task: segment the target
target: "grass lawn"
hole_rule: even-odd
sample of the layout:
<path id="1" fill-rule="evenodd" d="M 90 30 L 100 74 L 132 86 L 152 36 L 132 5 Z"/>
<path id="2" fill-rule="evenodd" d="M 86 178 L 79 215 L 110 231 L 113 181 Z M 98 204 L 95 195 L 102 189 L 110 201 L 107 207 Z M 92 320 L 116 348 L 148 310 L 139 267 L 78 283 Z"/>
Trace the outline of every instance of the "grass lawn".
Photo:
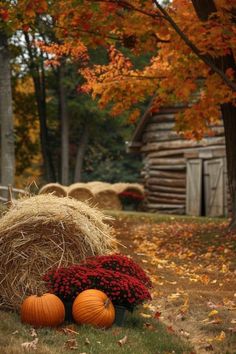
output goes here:
<path id="1" fill-rule="evenodd" d="M 160 324 L 158 320 L 142 318 L 139 314 L 128 314 L 124 327 L 113 326 L 110 330 L 103 330 L 94 328 L 87 326 L 78 326 L 74 324 L 53 329 L 46 328 L 36 330 L 37 337 L 31 337 L 32 327 L 21 324 L 17 314 L 0 311 L 0 354 L 20 354 L 28 352 L 32 353 L 43 354 L 49 353 L 56 354 L 62 353 L 65 354 L 74 352 L 79 353 L 91 353 L 96 354 L 109 353 L 146 354 L 171 353 L 180 354 L 192 352 L 189 345 L 184 343 L 181 339 L 168 332 L 164 326 Z M 27 350 L 22 347 L 22 343 L 31 342 L 38 337 L 37 350 Z M 120 344 L 119 341 L 123 339 L 124 344 Z"/>

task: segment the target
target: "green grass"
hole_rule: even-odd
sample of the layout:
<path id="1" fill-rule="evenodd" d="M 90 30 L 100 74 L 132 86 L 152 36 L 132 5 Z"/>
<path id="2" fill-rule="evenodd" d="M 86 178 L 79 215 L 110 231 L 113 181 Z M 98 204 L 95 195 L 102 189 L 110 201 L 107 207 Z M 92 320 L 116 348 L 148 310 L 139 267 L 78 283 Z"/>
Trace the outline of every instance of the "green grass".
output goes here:
<path id="1" fill-rule="evenodd" d="M 111 216 L 116 219 L 120 218 L 142 223 L 142 222 L 147 221 L 152 223 L 171 222 L 176 222 L 180 221 L 188 223 L 198 223 L 203 224 L 213 222 L 217 224 L 218 223 L 227 222 L 228 220 L 227 218 L 223 217 L 213 217 L 215 218 L 207 217 L 199 217 L 184 215 L 169 215 L 165 214 L 153 213 L 133 211 L 123 211 L 109 210 L 105 210 L 104 213 Z"/>
<path id="2" fill-rule="evenodd" d="M 51 329 L 47 328 L 37 329 L 37 333 L 39 340 L 37 346 L 37 350 L 27 351 L 29 353 L 45 354 L 49 353 L 56 354 L 67 354 L 72 353 L 101 354 L 105 353 L 114 354 L 118 353 L 135 354 L 162 354 L 173 353 L 177 354 L 192 353 L 191 349 L 189 345 L 183 342 L 176 336 L 167 332 L 166 328 L 161 325 L 158 321 L 153 319 L 146 321 L 137 314 L 128 314 L 124 327 L 113 326 L 110 330 L 103 330 L 87 326 L 80 326 L 74 325 L 73 329 L 80 334 L 66 334 L 58 329 Z M 18 314 L 0 311 L 0 354 L 22 354 L 26 352 L 20 344 L 32 341 L 34 338 L 30 336 L 30 326 L 21 324 Z M 76 339 L 76 344 L 78 348 L 74 350 L 67 348 L 65 342 L 71 339 Z M 127 335 L 127 341 L 124 345 L 120 346 L 118 341 Z"/>

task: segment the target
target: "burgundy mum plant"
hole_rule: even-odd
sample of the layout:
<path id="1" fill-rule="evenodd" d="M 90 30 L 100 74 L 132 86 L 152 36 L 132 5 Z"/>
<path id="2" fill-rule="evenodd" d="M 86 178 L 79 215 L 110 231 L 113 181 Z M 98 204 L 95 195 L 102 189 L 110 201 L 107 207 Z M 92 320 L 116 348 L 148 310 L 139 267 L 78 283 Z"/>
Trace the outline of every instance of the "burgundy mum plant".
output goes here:
<path id="1" fill-rule="evenodd" d="M 92 288 L 100 290 L 106 293 L 113 303 L 113 304 L 125 306 L 127 309 L 132 310 L 136 306 L 143 303 L 143 302 L 151 299 L 151 296 L 146 286 L 139 280 L 129 275 L 113 270 L 106 269 L 99 267 L 95 269 L 90 268 L 83 265 L 73 265 L 66 268 L 61 267 L 55 270 L 52 270 L 45 274 L 43 278 L 45 282 L 48 291 L 55 294 L 64 300 L 73 300 L 81 291 Z"/>
<path id="2" fill-rule="evenodd" d="M 146 286 L 151 289 L 152 285 L 151 280 L 144 270 L 136 263 L 130 258 L 127 258 L 129 257 L 118 254 L 112 254 L 114 255 L 110 255 L 91 257 L 86 259 L 83 264 L 88 267 L 93 269 L 99 267 L 105 269 L 111 270 L 134 277 L 140 281 Z"/>

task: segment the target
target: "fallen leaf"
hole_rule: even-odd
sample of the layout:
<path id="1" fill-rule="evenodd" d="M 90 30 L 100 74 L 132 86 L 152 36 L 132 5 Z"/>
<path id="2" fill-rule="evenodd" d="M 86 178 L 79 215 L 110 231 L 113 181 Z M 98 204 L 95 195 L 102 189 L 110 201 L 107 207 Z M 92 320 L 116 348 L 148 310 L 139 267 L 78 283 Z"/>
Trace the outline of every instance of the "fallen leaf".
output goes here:
<path id="1" fill-rule="evenodd" d="M 25 342 L 21 344 L 22 347 L 27 350 L 37 350 L 38 337 L 37 339 L 36 337 L 33 341 L 29 342 Z"/>
<path id="2" fill-rule="evenodd" d="M 66 327 L 59 329 L 66 334 L 75 334 L 79 335 L 79 332 L 73 330 L 73 329 Z"/>
<path id="3" fill-rule="evenodd" d="M 167 331 L 171 333 L 174 333 L 175 332 L 172 326 L 167 326 Z"/>
<path id="4" fill-rule="evenodd" d="M 140 313 L 140 316 L 144 318 L 151 318 L 152 316 L 150 314 Z"/>
<path id="5" fill-rule="evenodd" d="M 122 339 L 118 340 L 118 342 L 117 343 L 121 346 L 125 345 L 127 341 L 128 338 L 126 334 Z"/>
<path id="6" fill-rule="evenodd" d="M 157 311 L 154 315 L 153 317 L 156 319 L 159 319 L 161 315 L 161 314 L 162 313 Z"/>
<path id="7" fill-rule="evenodd" d="M 20 332 L 18 330 L 14 330 L 16 331 L 12 332 L 12 335 L 18 334 Z"/>
<path id="8" fill-rule="evenodd" d="M 33 328 L 32 327 L 30 334 L 32 337 L 37 337 L 37 333 L 35 329 Z"/>
<path id="9" fill-rule="evenodd" d="M 180 312 L 176 315 L 176 320 L 180 320 L 184 321 L 185 319 L 184 313 Z"/>
<path id="10" fill-rule="evenodd" d="M 209 322 L 207 323 L 210 324 L 219 324 L 223 321 L 222 320 L 220 317 L 216 317 L 216 318 Z"/>
<path id="11" fill-rule="evenodd" d="M 189 309 L 189 297 L 187 296 L 184 303 L 180 308 L 180 310 L 182 313 L 186 313 Z"/>
<path id="12" fill-rule="evenodd" d="M 232 319 L 231 322 L 232 324 L 236 324 L 236 319 Z"/>
<path id="13" fill-rule="evenodd" d="M 223 264 L 221 270 L 222 273 L 227 273 L 229 270 L 229 265 Z"/>
<path id="14" fill-rule="evenodd" d="M 204 347 L 205 351 L 213 351 L 214 349 L 211 343 L 210 345 L 208 345 Z"/>
<path id="15" fill-rule="evenodd" d="M 185 331 L 182 329 L 180 330 L 180 334 L 186 338 L 189 338 L 190 334 L 189 332 Z"/>
<path id="16" fill-rule="evenodd" d="M 64 344 L 64 348 L 72 350 L 74 350 L 78 349 L 78 344 L 76 339 L 68 339 Z"/>
<path id="17" fill-rule="evenodd" d="M 85 339 L 85 344 L 88 345 L 90 345 L 90 342 L 88 338 Z"/>
<path id="18" fill-rule="evenodd" d="M 226 335 L 224 331 L 220 331 L 222 332 L 217 336 L 214 338 L 215 340 L 220 341 L 224 341 L 226 337 Z"/>
<path id="19" fill-rule="evenodd" d="M 220 307 L 220 305 L 218 305 L 210 301 L 208 301 L 207 304 L 208 307 L 212 309 L 215 309 Z"/>
<path id="20" fill-rule="evenodd" d="M 210 317 L 214 316 L 218 314 L 218 311 L 214 309 L 214 310 L 211 311 L 208 315 L 208 317 Z"/>
<path id="21" fill-rule="evenodd" d="M 199 277 L 199 279 L 202 283 L 206 285 L 210 282 L 210 278 L 206 275 L 203 275 Z"/>
<path id="22" fill-rule="evenodd" d="M 145 324 L 144 322 L 144 327 L 150 330 L 154 330 L 155 329 L 153 325 L 151 323 L 147 322 Z"/>

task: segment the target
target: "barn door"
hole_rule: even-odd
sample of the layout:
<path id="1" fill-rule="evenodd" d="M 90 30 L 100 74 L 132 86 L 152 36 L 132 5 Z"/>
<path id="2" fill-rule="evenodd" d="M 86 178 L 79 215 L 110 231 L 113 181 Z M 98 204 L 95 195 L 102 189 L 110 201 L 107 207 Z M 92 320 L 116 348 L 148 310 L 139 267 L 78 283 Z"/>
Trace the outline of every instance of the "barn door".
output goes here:
<path id="1" fill-rule="evenodd" d="M 192 160 L 187 160 L 187 175 L 186 198 L 186 214 L 189 215 L 200 216 L 201 214 L 202 200 L 202 160 L 200 159 L 190 159 Z"/>
<path id="2" fill-rule="evenodd" d="M 222 157 L 218 159 L 208 160 L 204 161 L 204 180 L 205 206 L 206 216 L 223 216 L 224 214 L 224 161 Z"/>

